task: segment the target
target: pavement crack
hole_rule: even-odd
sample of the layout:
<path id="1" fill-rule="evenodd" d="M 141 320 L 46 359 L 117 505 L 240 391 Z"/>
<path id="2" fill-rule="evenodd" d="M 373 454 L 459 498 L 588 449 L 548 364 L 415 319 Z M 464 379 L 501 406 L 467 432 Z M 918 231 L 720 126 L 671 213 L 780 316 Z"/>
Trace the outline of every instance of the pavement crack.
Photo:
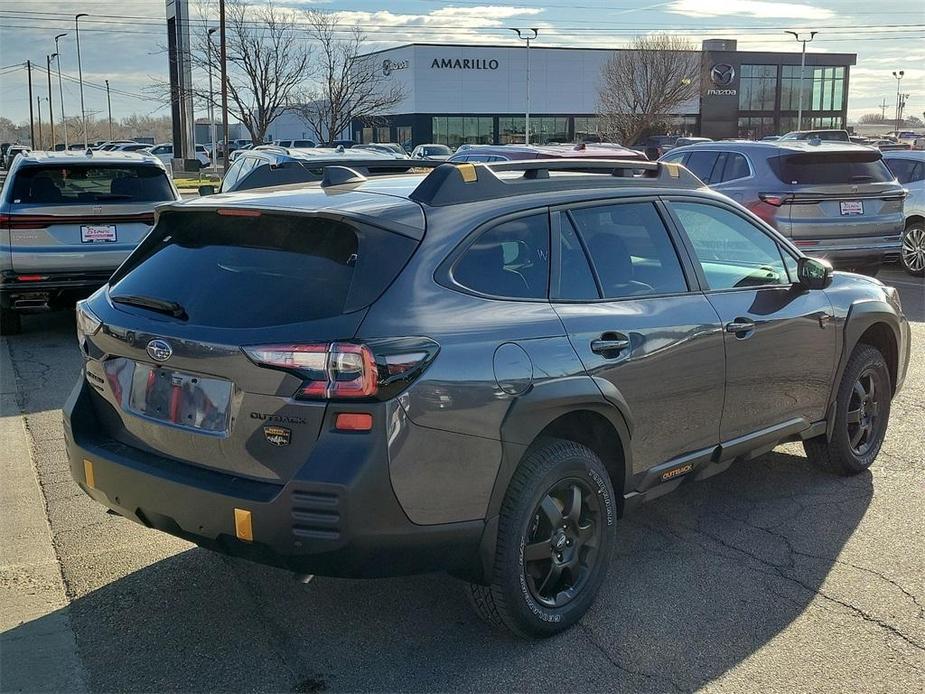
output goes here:
<path id="1" fill-rule="evenodd" d="M 595 648 L 611 665 L 628 674 L 640 676 L 655 682 L 663 682 L 671 685 L 674 690 L 678 692 L 684 692 L 693 691 L 690 689 L 685 689 L 669 678 L 640 670 L 636 670 L 628 667 L 617 660 L 595 639 L 593 629 L 580 621 L 575 627 L 582 630 Z"/>

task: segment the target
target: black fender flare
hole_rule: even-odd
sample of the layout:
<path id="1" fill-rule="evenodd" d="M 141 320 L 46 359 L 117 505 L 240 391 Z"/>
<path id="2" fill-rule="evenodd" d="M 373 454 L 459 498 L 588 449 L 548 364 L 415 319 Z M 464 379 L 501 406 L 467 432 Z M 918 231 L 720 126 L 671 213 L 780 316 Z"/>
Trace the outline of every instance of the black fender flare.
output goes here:
<path id="1" fill-rule="evenodd" d="M 900 320 L 895 308 L 885 301 L 874 299 L 854 302 L 850 305 L 845 318 L 841 348 L 828 401 L 827 413 L 826 436 L 831 441 L 834 424 L 834 409 L 838 391 L 849 358 L 865 332 L 872 326 L 879 323 L 887 325 L 892 331 L 897 350 L 894 356 L 899 369 L 903 340 Z"/>
<path id="2" fill-rule="evenodd" d="M 548 425 L 563 415 L 578 411 L 589 411 L 600 415 L 612 425 L 621 442 L 625 467 L 622 488 L 616 490 L 619 499 L 623 491 L 630 488 L 633 467 L 630 443 L 632 432 L 627 404 L 616 388 L 608 381 L 583 375 L 537 383 L 526 393 L 513 401 L 501 425 L 502 456 L 486 514 L 486 523 L 480 546 L 483 574 L 486 579 L 492 575 L 500 509 L 513 474 L 524 455 L 537 437 Z M 606 388 L 607 398 L 601 391 Z"/>

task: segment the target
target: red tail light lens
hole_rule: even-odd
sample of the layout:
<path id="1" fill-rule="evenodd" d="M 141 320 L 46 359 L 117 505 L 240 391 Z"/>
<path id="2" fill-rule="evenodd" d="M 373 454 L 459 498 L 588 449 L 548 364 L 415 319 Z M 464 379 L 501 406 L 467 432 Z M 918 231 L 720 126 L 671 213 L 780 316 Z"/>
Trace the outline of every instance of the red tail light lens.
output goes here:
<path id="1" fill-rule="evenodd" d="M 367 344 L 344 342 L 293 344 L 281 344 L 247 347 L 243 350 L 251 360 L 259 366 L 284 370 L 300 377 L 304 381 L 293 397 L 297 399 L 326 400 L 388 399 L 402 390 L 422 372 L 437 353 L 437 343 L 421 338 L 402 338 L 373 341 Z"/>
<path id="2" fill-rule="evenodd" d="M 759 199 L 768 204 L 778 207 L 782 206 L 784 203 L 788 202 L 788 196 L 784 194 L 770 193 L 759 193 Z"/>

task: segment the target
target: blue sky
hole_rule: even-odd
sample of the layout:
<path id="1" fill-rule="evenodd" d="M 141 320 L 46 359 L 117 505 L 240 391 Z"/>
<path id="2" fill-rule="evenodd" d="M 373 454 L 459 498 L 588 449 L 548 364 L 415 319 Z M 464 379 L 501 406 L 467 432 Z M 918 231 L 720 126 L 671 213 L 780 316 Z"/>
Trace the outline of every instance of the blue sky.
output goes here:
<path id="1" fill-rule="evenodd" d="M 541 36 L 535 45 L 621 47 L 636 36 L 660 31 L 688 35 L 694 43 L 709 37 L 737 37 L 740 49 L 797 51 L 800 46 L 782 32 L 786 29 L 818 29 L 820 33 L 810 47 L 812 51 L 858 53 L 858 65 L 852 69 L 849 91 L 849 118 L 877 110 L 885 97 L 888 117 L 894 112 L 896 85 L 891 71 L 905 69 L 902 92 L 911 93 L 906 113 L 922 116 L 925 102 L 925 4 L 920 0 L 895 0 L 877 5 L 867 0 L 797 0 L 788 3 L 759 0 L 670 0 L 662 3 L 628 0 L 517 0 L 489 2 L 474 0 L 396 0 L 373 2 L 366 0 L 278 0 L 275 4 L 296 13 L 309 6 L 343 13 L 345 22 L 359 24 L 367 31 L 371 50 L 413 41 L 488 43 L 514 42 L 508 27 L 539 27 Z M 44 66 L 46 54 L 54 52 L 54 34 L 69 32 L 60 42 L 66 106 L 69 113 L 80 111 L 77 84 L 66 79 L 77 74 L 73 14 L 84 11 L 92 15 L 81 20 L 81 49 L 84 78 L 89 85 L 102 85 L 107 78 L 113 89 L 113 116 L 168 113 L 142 92 L 155 79 L 166 79 L 167 59 L 162 51 L 164 0 L 90 0 L 49 2 L 0 0 L 0 115 L 19 121 L 28 118 L 25 72 L 8 67 L 30 59 Z M 85 87 L 87 109 L 105 115 L 105 92 L 95 86 Z M 35 85 L 45 85 L 43 73 L 34 76 Z"/>

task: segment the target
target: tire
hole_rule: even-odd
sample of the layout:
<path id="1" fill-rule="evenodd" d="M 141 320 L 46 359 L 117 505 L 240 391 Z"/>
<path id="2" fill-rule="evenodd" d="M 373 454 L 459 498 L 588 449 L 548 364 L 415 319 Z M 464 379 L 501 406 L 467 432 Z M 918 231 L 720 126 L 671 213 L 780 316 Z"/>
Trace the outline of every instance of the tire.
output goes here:
<path id="1" fill-rule="evenodd" d="M 835 408 L 835 420 L 831 440 L 827 440 L 825 435 L 804 441 L 803 445 L 808 458 L 823 469 L 841 475 L 857 474 L 869 468 L 879 454 L 888 424 L 892 391 L 889 371 L 883 355 L 874 347 L 866 344 L 859 344 L 850 357 L 839 386 Z"/>
<path id="2" fill-rule="evenodd" d="M 591 605 L 606 574 L 616 533 L 616 507 L 614 493 L 606 468 L 596 454 L 588 448 L 572 441 L 548 439 L 528 452 L 512 478 L 501 509 L 494 567 L 488 585 L 469 584 L 469 600 L 480 617 L 490 624 L 507 629 L 523 638 L 545 638 L 564 631 L 577 622 Z"/>
<path id="3" fill-rule="evenodd" d="M 916 277 L 925 277 L 925 222 L 909 222 L 902 236 L 902 247 L 900 253 L 900 263 L 907 273 Z"/>
<path id="4" fill-rule="evenodd" d="M 13 309 L 4 308 L 0 310 L 0 335 L 16 335 L 21 333 L 21 315 Z"/>

